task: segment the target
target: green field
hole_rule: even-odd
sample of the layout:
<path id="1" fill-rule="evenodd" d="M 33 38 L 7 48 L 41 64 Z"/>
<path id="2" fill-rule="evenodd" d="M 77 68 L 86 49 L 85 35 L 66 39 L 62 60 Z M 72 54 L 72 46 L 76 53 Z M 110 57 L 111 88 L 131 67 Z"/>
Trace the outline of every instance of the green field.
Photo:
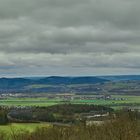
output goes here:
<path id="1" fill-rule="evenodd" d="M 50 100 L 46 98 L 6 98 L 8 99 L 0 100 L 0 105 L 11 106 L 49 106 L 57 104 L 61 102 L 61 100 Z"/>
<path id="2" fill-rule="evenodd" d="M 36 128 L 41 127 L 46 127 L 50 126 L 46 123 L 10 123 L 12 124 L 4 125 L 0 125 L 0 131 L 6 131 L 4 132 L 9 133 L 13 131 L 26 130 L 30 132 L 34 131 Z"/>
<path id="3" fill-rule="evenodd" d="M 69 103 L 78 104 L 88 104 L 103 105 L 111 107 L 115 109 L 120 109 L 124 107 L 128 106 L 140 109 L 140 96 L 115 95 L 112 95 L 112 99 L 113 98 L 117 99 L 124 98 L 124 100 L 105 100 L 101 99 L 89 100 L 78 100 L 64 101 L 59 99 L 55 99 L 41 98 L 9 98 L 0 100 L 0 105 L 11 106 L 49 106 L 57 104 Z M 44 127 L 50 127 L 52 126 L 48 123 L 10 123 L 12 124 L 4 125 L 0 125 L 0 134 L 3 133 L 6 135 L 6 139 L 9 140 L 11 140 L 13 135 L 16 134 L 24 132 L 32 132 L 36 130 L 37 128 Z"/>
<path id="4" fill-rule="evenodd" d="M 60 99 L 55 99 L 51 100 L 53 99 L 43 98 L 9 98 L 1 100 L 0 101 L 0 105 L 11 106 L 49 106 L 57 104 L 68 103 L 68 102 L 76 104 L 78 103 L 79 104 L 88 104 L 105 105 L 110 106 L 114 108 L 119 106 L 123 107 L 124 106 L 140 106 L 140 96 L 130 96 L 124 95 L 126 96 L 122 95 L 113 95 L 112 97 L 117 99 L 118 97 L 118 100 L 105 100 L 101 99 L 89 100 L 78 100 L 64 101 Z M 119 100 L 119 98 L 124 98 L 124 100 Z"/>
<path id="5" fill-rule="evenodd" d="M 123 104 L 136 104 L 140 103 L 140 96 L 130 96 L 116 95 L 111 96 L 114 98 L 123 98 L 126 100 L 105 100 L 101 99 L 93 100 L 75 100 L 71 102 L 78 103 L 91 103 L 99 105 L 108 105 Z"/>
<path id="6" fill-rule="evenodd" d="M 0 125 L 0 133 L 4 133 L 4 137 L 5 135 L 7 139 L 10 140 L 12 136 L 19 133 L 26 132 L 26 131 L 28 132 L 32 132 L 36 130 L 38 128 L 44 127 L 48 127 L 51 126 L 47 123 L 10 123 L 12 124 L 4 125 Z"/>
<path id="7" fill-rule="evenodd" d="M 140 109 L 140 96 L 129 96 L 125 95 L 127 96 L 121 95 L 114 95 L 111 97 L 116 98 L 123 98 L 126 100 L 75 100 L 71 102 L 74 103 L 83 103 L 92 104 L 101 105 L 108 106 L 116 110 L 117 109 L 121 109 L 125 107 L 131 107 L 131 108 L 133 107 L 139 109 Z"/>

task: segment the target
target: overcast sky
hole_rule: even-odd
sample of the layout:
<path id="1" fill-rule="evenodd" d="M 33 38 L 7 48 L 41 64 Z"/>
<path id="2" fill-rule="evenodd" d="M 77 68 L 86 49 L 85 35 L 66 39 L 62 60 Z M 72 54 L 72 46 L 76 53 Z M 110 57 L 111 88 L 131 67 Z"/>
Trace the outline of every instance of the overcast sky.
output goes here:
<path id="1" fill-rule="evenodd" d="M 19 76 L 62 75 L 97 75 L 120 74 L 140 74 L 140 0 L 0 0 L 0 77 L 5 76 L 9 77 L 12 76 Z"/>

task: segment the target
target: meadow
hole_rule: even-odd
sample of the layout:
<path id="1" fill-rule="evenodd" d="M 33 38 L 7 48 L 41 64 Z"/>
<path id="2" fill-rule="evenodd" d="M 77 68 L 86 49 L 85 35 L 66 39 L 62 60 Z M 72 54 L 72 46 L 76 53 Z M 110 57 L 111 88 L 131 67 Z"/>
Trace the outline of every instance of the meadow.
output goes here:
<path id="1" fill-rule="evenodd" d="M 116 100 L 111 99 L 107 100 L 102 99 L 86 100 L 79 100 L 81 99 L 76 100 L 76 99 L 68 101 L 60 99 L 54 99 L 42 98 L 44 97 L 40 98 L 13 98 L 1 99 L 0 101 L 0 105 L 7 106 L 50 106 L 58 104 L 66 103 L 71 102 L 69 103 L 80 104 L 88 104 L 103 105 L 112 107 L 117 109 L 118 107 L 119 109 L 123 107 L 130 106 L 139 107 L 140 105 L 140 96 L 121 95 L 112 95 L 112 98 L 115 98 Z M 125 100 L 120 100 L 120 98 L 122 98 Z"/>
<path id="2" fill-rule="evenodd" d="M 6 125 L 0 125 L 0 132 L 3 131 L 7 133 L 11 133 L 13 130 L 14 132 L 22 130 L 32 132 L 39 127 L 47 127 L 50 125 L 47 123 L 10 123 Z"/>
<path id="3" fill-rule="evenodd" d="M 28 133 L 32 133 L 38 129 L 45 128 L 49 128 L 50 124 L 46 123 L 10 123 L 6 125 L 0 125 L 0 137 L 2 134 L 2 138 L 3 137 L 7 140 L 17 139 L 18 138 L 14 138 L 14 135 L 25 133 L 27 132 Z"/>
<path id="4" fill-rule="evenodd" d="M 50 100 L 47 98 L 9 98 L 1 100 L 0 101 L 0 105 L 9 106 L 49 106 L 57 104 L 61 102 L 61 100 Z"/>

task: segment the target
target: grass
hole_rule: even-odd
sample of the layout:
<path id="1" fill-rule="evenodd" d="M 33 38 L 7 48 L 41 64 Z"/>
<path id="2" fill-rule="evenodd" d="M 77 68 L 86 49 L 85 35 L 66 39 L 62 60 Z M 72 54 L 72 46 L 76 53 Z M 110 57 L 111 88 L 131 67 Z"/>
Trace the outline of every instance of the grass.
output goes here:
<path id="1" fill-rule="evenodd" d="M 22 132 L 27 132 L 31 133 L 35 131 L 36 129 L 41 128 L 45 128 L 49 127 L 49 124 L 45 123 L 10 123 L 12 124 L 4 125 L 0 125 L 0 132 L 4 132 L 4 135 L 6 135 L 8 140 L 11 140 L 11 135 L 15 134 L 13 133 L 17 134 L 19 134 L 17 133 L 24 131 Z"/>
<path id="2" fill-rule="evenodd" d="M 104 99 L 100 100 L 102 99 L 98 100 L 94 99 L 96 100 L 74 100 L 71 102 L 76 103 L 88 103 L 93 104 L 91 103 L 98 105 L 110 105 L 110 106 L 126 104 L 126 105 L 129 104 L 139 104 L 140 102 L 140 96 L 130 96 L 116 95 L 111 96 L 114 98 L 123 98 L 126 100 L 102 100 Z"/>
<path id="3" fill-rule="evenodd" d="M 128 106 L 132 105 L 133 106 L 139 106 L 140 104 L 140 96 L 130 96 L 124 95 L 126 96 L 122 95 L 114 95 L 111 97 L 116 98 L 123 98 L 126 100 L 105 100 L 101 99 L 89 100 L 73 100 L 69 102 L 71 103 L 75 103 L 80 104 L 78 103 L 82 104 L 81 103 L 85 104 L 85 103 L 89 104 L 104 105 L 110 106 L 117 109 L 118 107 L 120 110 L 120 107 Z M 53 99 L 43 98 L 10 98 L 6 99 L 0 100 L 0 105 L 11 106 L 50 106 L 66 102 L 67 101 L 64 101 L 60 99 L 55 99 L 51 100 Z"/>
<path id="4" fill-rule="evenodd" d="M 11 106 L 49 106 L 54 105 L 60 103 L 60 100 L 50 100 L 46 98 L 7 98 L 9 99 L 0 100 L 0 105 Z"/>
<path id="5" fill-rule="evenodd" d="M 46 123 L 10 123 L 12 124 L 4 125 L 0 125 L 0 131 L 6 131 L 4 132 L 8 133 L 12 130 L 17 131 L 23 129 L 21 130 L 26 130 L 31 132 L 35 130 L 37 127 L 41 127 L 48 126 L 48 124 Z"/>

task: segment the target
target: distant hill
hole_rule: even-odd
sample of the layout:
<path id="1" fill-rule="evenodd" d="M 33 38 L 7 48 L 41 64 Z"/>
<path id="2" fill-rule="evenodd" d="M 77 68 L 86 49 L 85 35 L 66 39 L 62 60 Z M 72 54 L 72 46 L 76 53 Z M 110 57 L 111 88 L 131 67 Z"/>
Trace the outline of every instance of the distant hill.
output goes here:
<path id="1" fill-rule="evenodd" d="M 35 78 L 0 78 L 0 91 L 3 92 L 24 92 L 22 91 L 26 92 L 28 86 L 33 85 L 61 85 L 78 84 L 88 84 L 103 83 L 108 81 L 110 81 L 105 79 L 94 77 L 64 77 L 54 76 L 50 76 L 52 77 L 38 78 L 39 79 Z M 43 90 L 44 92 L 48 91 L 48 88 L 45 88 L 38 91 L 42 91 Z M 56 89 L 53 88 L 55 87 L 52 87 L 51 90 L 56 90 L 56 91 L 58 90 L 58 93 L 59 91 L 58 88 Z M 34 91 L 32 90 L 34 89 L 30 89 L 30 92 Z"/>
<path id="2" fill-rule="evenodd" d="M 136 83 L 140 82 L 140 75 L 123 75 L 121 76 L 93 76 L 75 77 L 68 77 L 54 76 L 46 77 L 42 77 L 20 78 L 0 78 L 0 93 L 74 93 L 98 93 L 104 92 L 102 90 L 104 87 L 104 83 L 109 82 L 108 84 L 110 84 L 110 82 L 131 81 L 129 82 L 136 81 Z M 98 83 L 100 84 L 96 85 L 94 85 Z M 119 92 L 118 88 L 117 91 L 118 92 Z"/>
<path id="3" fill-rule="evenodd" d="M 33 83 L 33 81 L 29 79 L 19 78 L 0 78 L 0 89 L 9 89 L 13 88 L 11 89 L 17 88 L 21 88 L 32 83 Z"/>
<path id="4" fill-rule="evenodd" d="M 140 75 L 119 75 L 117 76 L 99 76 L 99 78 L 101 78 L 112 81 L 140 81 Z"/>
<path id="5" fill-rule="evenodd" d="M 104 79 L 95 77 L 62 77 L 56 76 L 52 76 L 50 77 L 44 78 L 37 81 L 36 82 L 40 84 L 48 84 L 52 85 L 61 84 L 88 84 L 103 83 L 109 81 L 108 79 Z"/>

